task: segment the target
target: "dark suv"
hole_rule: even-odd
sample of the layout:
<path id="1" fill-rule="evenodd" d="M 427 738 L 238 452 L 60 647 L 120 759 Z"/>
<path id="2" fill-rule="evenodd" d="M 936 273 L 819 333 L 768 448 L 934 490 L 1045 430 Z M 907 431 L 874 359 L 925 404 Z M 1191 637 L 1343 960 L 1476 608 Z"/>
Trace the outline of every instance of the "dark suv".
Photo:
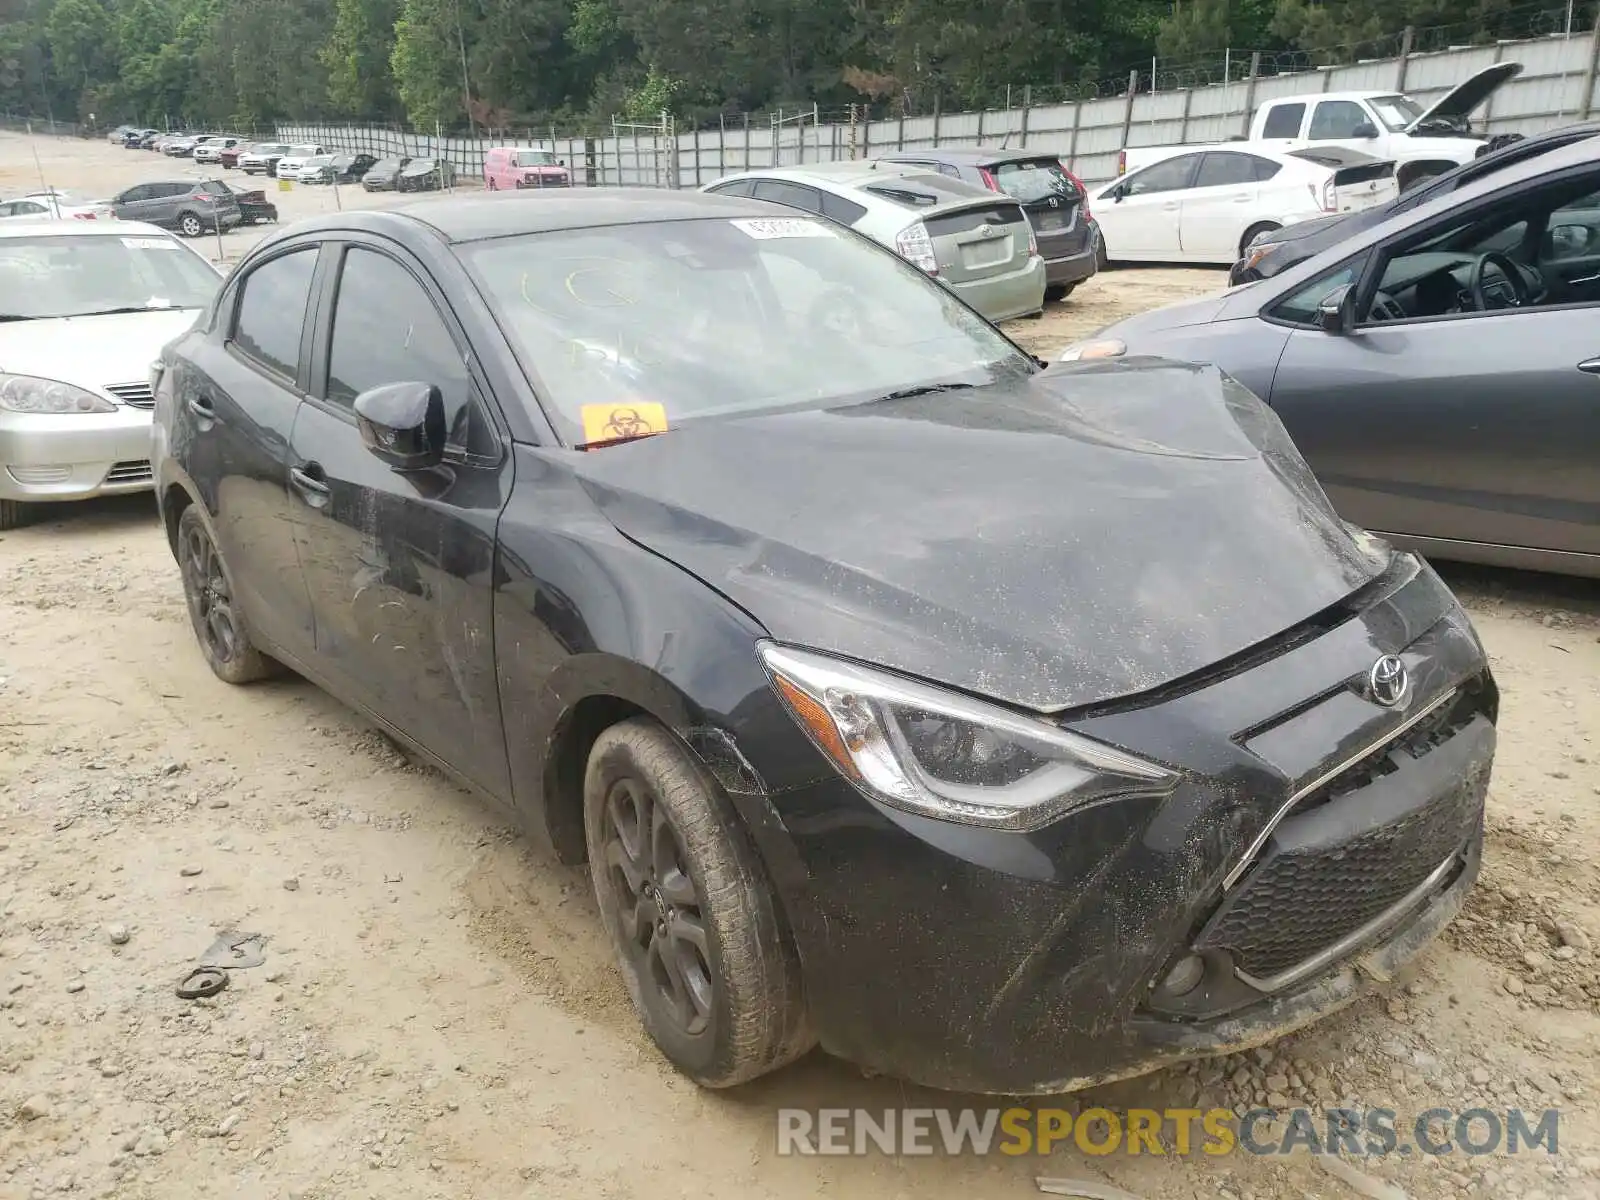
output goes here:
<path id="1" fill-rule="evenodd" d="M 115 214 L 118 219 L 144 222 L 175 230 L 187 237 L 197 237 L 210 232 L 229 230 L 241 224 L 242 214 L 234 193 L 221 181 L 174 180 L 139 184 L 126 189 L 111 199 Z"/>
<path id="2" fill-rule="evenodd" d="M 1011 196 L 1021 202 L 1034 229 L 1039 251 L 1047 265 L 1046 301 L 1062 300 L 1082 281 L 1094 275 L 1098 268 L 1098 240 L 1084 188 L 1062 165 L 1057 156 L 1035 152 L 978 148 L 907 151 L 881 155 L 883 161 L 916 164 Z"/>

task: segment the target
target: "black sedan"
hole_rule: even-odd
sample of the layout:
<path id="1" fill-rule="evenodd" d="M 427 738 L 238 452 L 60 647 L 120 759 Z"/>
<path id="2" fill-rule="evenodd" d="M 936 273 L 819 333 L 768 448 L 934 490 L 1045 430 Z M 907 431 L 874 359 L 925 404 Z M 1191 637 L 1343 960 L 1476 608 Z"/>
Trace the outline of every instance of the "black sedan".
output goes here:
<path id="1" fill-rule="evenodd" d="M 363 189 L 370 192 L 376 191 L 397 190 L 401 173 L 412 161 L 409 157 L 382 158 L 370 166 L 364 174 L 361 181 Z"/>
<path id="2" fill-rule="evenodd" d="M 1437 557 L 1600 577 L 1600 341 L 1594 316 L 1600 307 L 1600 138 L 1588 137 L 1463 184 L 1447 196 L 1380 222 L 1273 278 L 1132 317 L 1063 352 L 1066 358 L 1154 355 L 1214 364 L 1271 403 L 1344 518 Z"/>
<path id="3" fill-rule="evenodd" d="M 1414 956 L 1457 912 L 1479 866 L 1484 791 L 1495 744 L 1496 688 L 1467 617 L 1429 567 L 1338 520 L 1270 411 L 1212 368 L 1095 362 L 1046 370 L 935 280 L 853 231 L 751 199 L 641 190 L 521 199 L 492 195 L 325 216 L 269 236 L 242 259 L 209 310 L 156 363 L 153 456 L 158 500 L 200 648 L 218 678 L 240 684 L 292 667 L 519 817 L 566 862 L 588 862 L 600 912 L 641 1019 L 667 1058 L 704 1085 L 726 1086 L 779 1067 L 815 1043 L 874 1069 L 949 1088 L 1011 1093 L 1056 1091 L 1255 1043 L 1343 1004 Z"/>
<path id="4" fill-rule="evenodd" d="M 318 176 L 315 180 L 308 178 L 304 172 L 299 179 L 303 183 L 314 182 L 325 183 L 358 183 L 379 160 L 374 156 L 364 153 L 341 153 L 331 156 L 331 161 L 323 165 Z"/>

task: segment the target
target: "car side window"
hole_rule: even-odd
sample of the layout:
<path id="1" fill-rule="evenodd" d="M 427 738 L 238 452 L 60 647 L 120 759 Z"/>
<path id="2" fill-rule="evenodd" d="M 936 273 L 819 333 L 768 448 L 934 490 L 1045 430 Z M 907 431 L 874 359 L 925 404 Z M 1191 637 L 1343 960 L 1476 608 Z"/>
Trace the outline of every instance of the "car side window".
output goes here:
<path id="1" fill-rule="evenodd" d="M 812 213 L 821 213 L 822 209 L 820 193 L 812 188 L 780 180 L 761 180 L 756 184 L 754 194 L 756 199 L 777 203 Z"/>
<path id="2" fill-rule="evenodd" d="M 1195 163 L 1202 155 L 1186 154 L 1162 161 L 1134 174 L 1123 186 L 1126 195 L 1134 196 L 1183 189 L 1189 186 Z"/>
<path id="3" fill-rule="evenodd" d="M 12 210 L 14 215 L 31 215 L 45 213 L 49 211 L 45 205 L 34 201 L 17 201 Z"/>
<path id="4" fill-rule="evenodd" d="M 241 282 L 231 340 L 239 351 L 265 368 L 292 381 L 297 377 L 301 340 L 318 253 L 317 246 L 307 246 L 278 256 L 252 269 Z"/>
<path id="5" fill-rule="evenodd" d="M 386 383 L 419 382 L 437 386 L 443 395 L 449 443 L 473 452 L 492 451 L 492 432 L 472 403 L 470 377 L 463 354 L 424 285 L 404 265 L 384 253 L 352 246 L 345 255 L 336 295 L 326 394 L 329 402 L 349 408 L 360 393 Z"/>
<path id="6" fill-rule="evenodd" d="M 150 189 L 148 185 L 137 185 L 122 192 L 118 198 L 118 202 L 127 203 L 139 201 L 148 198 L 150 194 Z"/>
<path id="7" fill-rule="evenodd" d="M 1293 138 L 1298 137 L 1305 113 L 1305 103 L 1286 103 L 1273 105 L 1269 108 L 1261 137 L 1268 139 Z"/>
<path id="8" fill-rule="evenodd" d="M 852 225 L 866 215 L 867 208 L 848 199 L 829 192 L 824 192 L 821 197 L 822 215 L 843 224 Z"/>
<path id="9" fill-rule="evenodd" d="M 1215 186 L 1236 185 L 1255 182 L 1258 177 L 1256 164 L 1265 161 L 1239 152 L 1208 153 L 1203 156 L 1194 187 L 1199 188 Z"/>
<path id="10" fill-rule="evenodd" d="M 742 179 L 715 186 L 709 189 L 713 194 L 728 195 L 747 197 L 751 195 L 754 187 L 754 181 L 747 179 Z"/>
<path id="11" fill-rule="evenodd" d="M 1360 126 L 1373 124 L 1365 109 L 1354 101 L 1334 100 L 1319 102 L 1314 112 L 1308 136 L 1310 140 L 1355 138 Z"/>

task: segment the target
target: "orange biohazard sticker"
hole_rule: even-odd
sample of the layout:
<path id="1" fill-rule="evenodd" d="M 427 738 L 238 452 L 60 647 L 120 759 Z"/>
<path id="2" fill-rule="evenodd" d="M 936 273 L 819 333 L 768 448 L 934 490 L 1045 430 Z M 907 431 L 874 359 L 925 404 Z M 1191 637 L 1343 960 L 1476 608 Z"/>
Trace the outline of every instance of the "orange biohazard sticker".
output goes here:
<path id="1" fill-rule="evenodd" d="M 650 402 L 628 402 L 612 404 L 587 404 L 582 407 L 581 414 L 585 445 L 591 445 L 646 436 L 667 431 L 669 422 L 663 404 Z"/>

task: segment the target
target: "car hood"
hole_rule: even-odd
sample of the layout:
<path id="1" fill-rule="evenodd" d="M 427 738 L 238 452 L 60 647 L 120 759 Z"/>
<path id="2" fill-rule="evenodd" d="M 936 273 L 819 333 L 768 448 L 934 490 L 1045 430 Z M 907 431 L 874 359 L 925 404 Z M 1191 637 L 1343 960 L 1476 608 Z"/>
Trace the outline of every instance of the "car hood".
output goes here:
<path id="1" fill-rule="evenodd" d="M 1484 68 L 1447 93 L 1407 128 L 1408 133 L 1436 123 L 1452 124 L 1462 121 L 1486 101 L 1494 91 L 1524 70 L 1520 62 L 1500 62 Z"/>
<path id="2" fill-rule="evenodd" d="M 0 371 L 39 376 L 93 389 L 148 381 L 151 364 L 164 344 L 185 332 L 195 322 L 199 309 L 166 309 L 137 313 L 0 323 Z"/>
<path id="3" fill-rule="evenodd" d="M 1234 656 L 1332 606 L 1383 571 L 1388 551 L 1340 521 L 1270 409 L 1214 368 L 1144 358 L 1056 367 L 1017 384 L 809 411 L 701 423 L 580 455 L 578 479 L 618 531 L 703 580 L 751 614 L 777 639 L 876 664 L 1037 711 L 1055 711 L 1147 691 Z"/>
<path id="4" fill-rule="evenodd" d="M 1124 331 L 1146 332 L 1209 324 L 1222 314 L 1230 292 L 1223 292 L 1176 302 L 1129 316 L 1100 331 L 1095 337 L 1105 336 L 1120 337 Z"/>

